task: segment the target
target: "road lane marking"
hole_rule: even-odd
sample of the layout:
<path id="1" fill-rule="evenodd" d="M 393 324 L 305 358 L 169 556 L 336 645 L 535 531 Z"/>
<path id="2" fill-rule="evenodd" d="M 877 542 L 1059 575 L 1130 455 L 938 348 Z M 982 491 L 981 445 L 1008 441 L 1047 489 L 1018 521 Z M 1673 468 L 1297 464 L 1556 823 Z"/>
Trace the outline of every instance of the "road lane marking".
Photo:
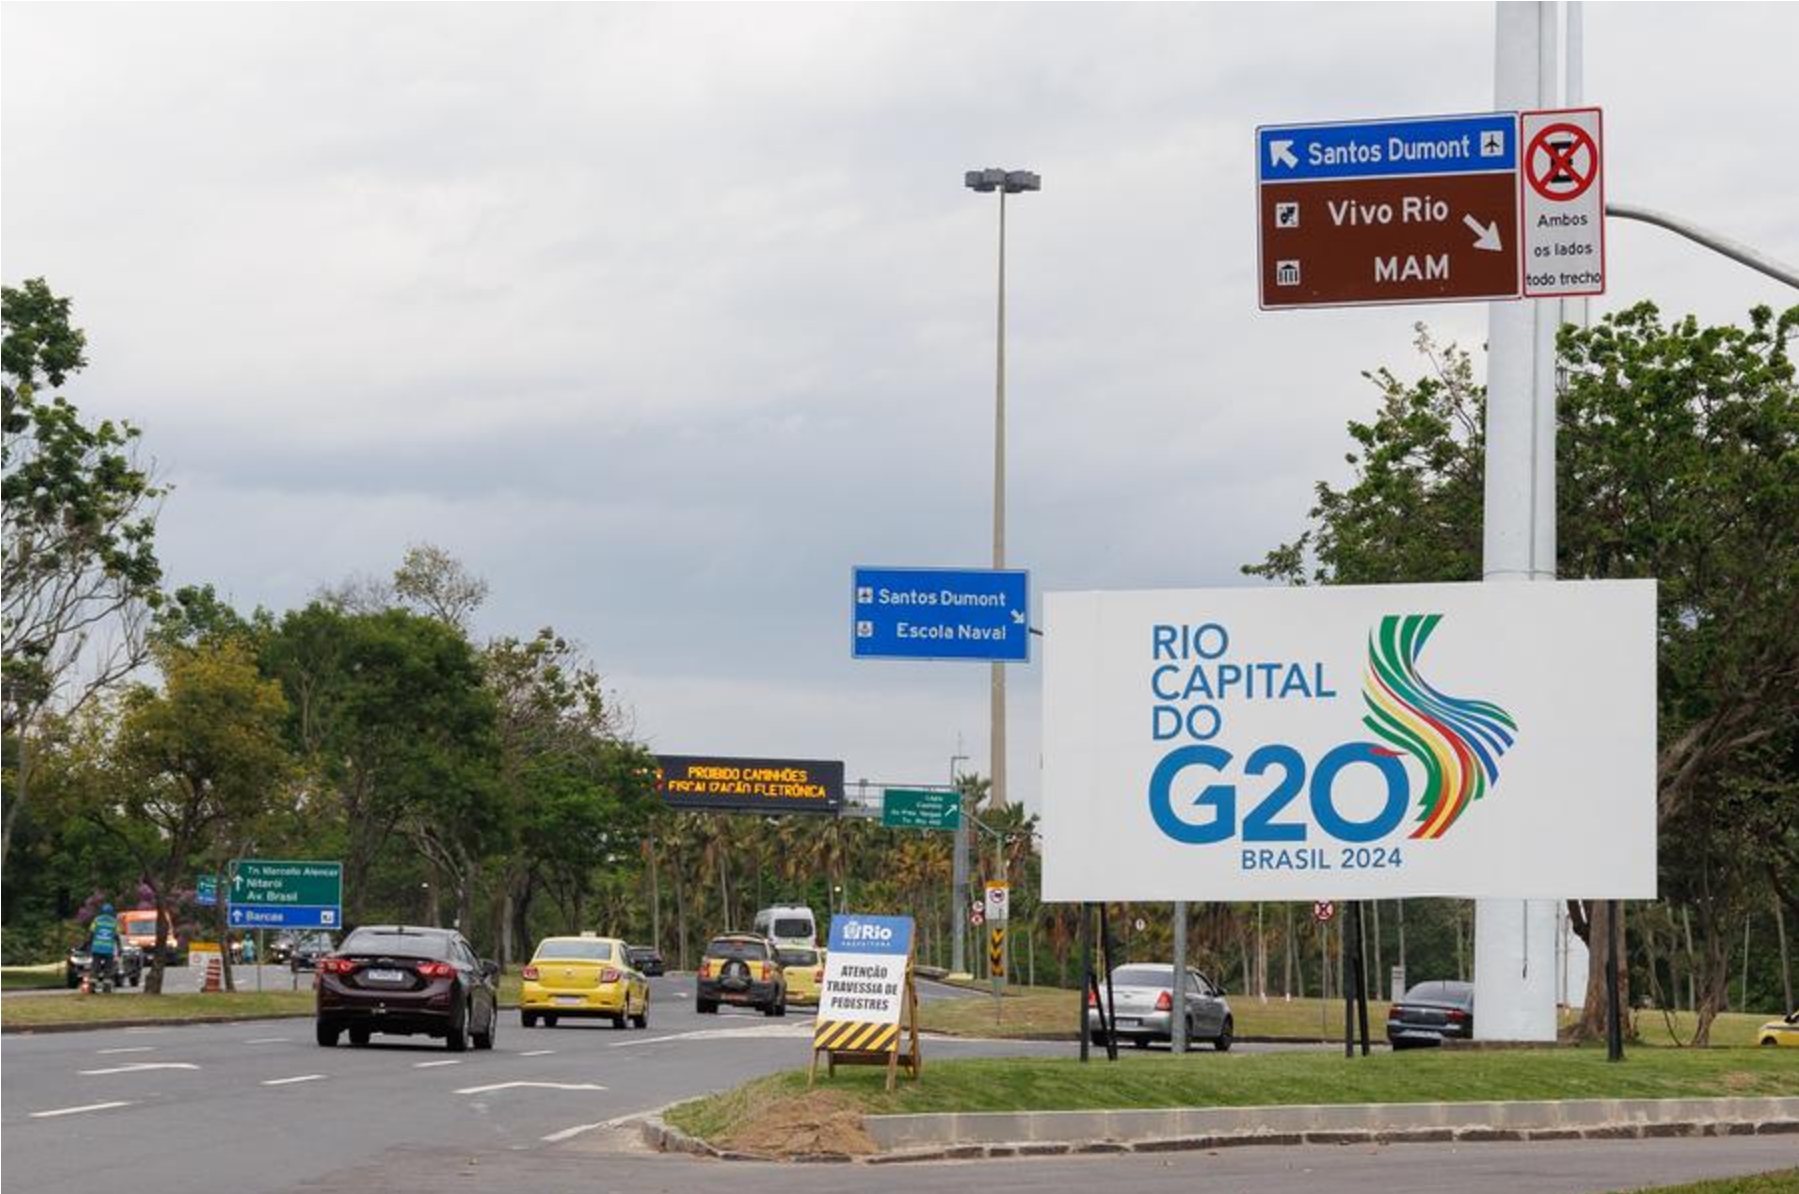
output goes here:
<path id="1" fill-rule="evenodd" d="M 532 1057 L 548 1055 L 555 1053 L 554 1049 L 542 1049 L 538 1050 L 520 1052 L 517 1056 L 524 1057 Z"/>
<path id="2" fill-rule="evenodd" d="M 49 1118 L 128 1106 L 133 1105 L 128 1101 L 114 1101 L 31 1113 L 32 1118 Z"/>
<path id="3" fill-rule="evenodd" d="M 269 1086 L 278 1086 L 326 1079 L 329 1076 L 322 1074 L 310 1074 L 298 1076 L 262 1081 L 260 1085 Z"/>
<path id="4" fill-rule="evenodd" d="M 79 1071 L 82 1076 L 98 1076 L 160 1070 L 198 1070 L 198 1064 L 187 1063 L 146 1062 L 128 1064 L 123 1066 Z"/>
<path id="5" fill-rule="evenodd" d="M 414 1068 L 429 1068 L 454 1065 L 461 1063 L 459 1059 L 448 1059 L 444 1060 L 439 1060 L 415 1063 Z"/>
<path id="6" fill-rule="evenodd" d="M 558 1090 L 578 1090 L 605 1091 L 607 1087 L 596 1084 L 542 1082 L 531 1081 L 515 1081 L 460 1089 L 453 1092 L 459 1095 L 470 1095 L 515 1088 L 534 1088 Z"/>
<path id="7" fill-rule="evenodd" d="M 686 1032 L 653 1037 L 634 1038 L 608 1043 L 610 1048 L 631 1047 L 675 1041 L 696 1041 L 742 1039 L 810 1039 L 815 1032 L 812 1024 L 777 1025 L 748 1023 L 741 1027 L 693 1030 Z"/>
<path id="8" fill-rule="evenodd" d="M 291 1040 L 291 1038 L 255 1038 L 244 1041 L 244 1043 L 250 1045 L 254 1045 L 274 1043 L 285 1043 Z"/>
<path id="9" fill-rule="evenodd" d="M 560 1142 L 601 1127 L 609 1126 L 605 1123 L 593 1123 L 580 1125 L 551 1133 L 540 1138 L 542 1142 L 553 1143 Z"/>
<path id="10" fill-rule="evenodd" d="M 101 1055 L 137 1053 L 155 1051 L 158 1047 L 150 1046 L 142 1046 L 140 1047 L 117 1047 L 98 1050 L 97 1053 Z"/>

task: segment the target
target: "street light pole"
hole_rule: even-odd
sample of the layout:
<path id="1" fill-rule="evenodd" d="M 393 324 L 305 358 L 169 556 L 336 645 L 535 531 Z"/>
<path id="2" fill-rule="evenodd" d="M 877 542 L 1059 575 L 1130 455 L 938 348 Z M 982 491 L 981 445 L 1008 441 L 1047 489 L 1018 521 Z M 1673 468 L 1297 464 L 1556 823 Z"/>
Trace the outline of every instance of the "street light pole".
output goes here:
<path id="1" fill-rule="evenodd" d="M 950 761 L 950 777 L 951 789 L 957 802 L 957 820 L 954 833 L 952 891 L 952 947 L 951 972 L 957 974 L 967 973 L 966 960 L 966 934 L 970 909 L 968 886 L 969 870 L 969 831 L 958 780 L 956 763 L 969 760 L 969 756 L 954 754 Z"/>
<path id="2" fill-rule="evenodd" d="M 1005 568 L 1005 202 L 1007 194 L 1040 191 L 1041 177 L 1030 171 L 989 168 L 965 173 L 965 186 L 979 193 L 999 193 L 999 211 L 993 525 L 993 569 Z M 991 663 L 991 710 L 990 807 L 998 811 L 1007 806 L 1006 765 L 1006 691 L 1005 664 Z M 1002 845 L 996 860 L 996 876 L 1004 880 L 1005 868 Z"/>

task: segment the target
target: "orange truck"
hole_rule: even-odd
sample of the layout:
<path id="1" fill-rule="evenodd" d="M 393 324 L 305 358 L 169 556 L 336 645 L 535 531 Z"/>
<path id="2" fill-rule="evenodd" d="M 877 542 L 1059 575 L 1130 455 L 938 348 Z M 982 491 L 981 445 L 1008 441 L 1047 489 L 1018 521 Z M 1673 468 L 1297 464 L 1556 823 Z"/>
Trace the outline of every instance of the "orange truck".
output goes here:
<path id="1" fill-rule="evenodd" d="M 118 914 L 120 934 L 124 941 L 139 948 L 147 961 L 153 958 L 156 944 L 158 911 L 154 909 L 125 910 Z M 176 960 L 179 950 L 179 942 L 173 926 L 164 912 L 161 919 L 167 926 L 165 960 L 172 962 Z"/>

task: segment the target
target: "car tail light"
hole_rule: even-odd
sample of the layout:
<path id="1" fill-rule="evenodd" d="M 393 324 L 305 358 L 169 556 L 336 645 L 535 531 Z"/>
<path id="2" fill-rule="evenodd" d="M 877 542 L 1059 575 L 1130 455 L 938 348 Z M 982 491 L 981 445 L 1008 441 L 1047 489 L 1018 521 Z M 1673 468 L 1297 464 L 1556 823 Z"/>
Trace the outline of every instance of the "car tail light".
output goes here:
<path id="1" fill-rule="evenodd" d="M 1405 1011 L 1401 1005 L 1396 1004 L 1389 1007 L 1388 1020 L 1394 1020 L 1402 1019 Z"/>
<path id="2" fill-rule="evenodd" d="M 351 959 L 331 957 L 319 959 L 318 970 L 324 973 L 343 974 L 353 973 L 358 967 L 358 963 Z"/>
<path id="3" fill-rule="evenodd" d="M 540 974 L 539 969 L 534 965 L 526 965 L 521 972 L 521 979 L 528 981 L 538 981 Z"/>
<path id="4" fill-rule="evenodd" d="M 1170 991 L 1161 991 L 1158 996 L 1155 1005 L 1155 1010 L 1160 1011 L 1168 1011 L 1172 1010 L 1173 1003 Z"/>
<path id="5" fill-rule="evenodd" d="M 606 968 L 601 975 L 601 984 L 617 983 L 622 978 L 622 974 L 618 969 L 612 968 Z"/>
<path id="6" fill-rule="evenodd" d="M 1087 1003 L 1090 1008 L 1100 1006 L 1096 992 L 1089 988 L 1087 999 Z"/>
<path id="7" fill-rule="evenodd" d="M 813 974 L 813 980 L 818 983 L 822 983 L 824 976 L 824 968 L 821 966 L 814 969 Z"/>
<path id="8" fill-rule="evenodd" d="M 698 968 L 697 977 L 702 979 L 710 977 L 711 973 L 710 961 L 702 960 Z"/>
<path id="9" fill-rule="evenodd" d="M 1469 1013 L 1460 1009 L 1452 1009 L 1447 1012 L 1447 1018 L 1452 1021 L 1459 1022 L 1463 1022 L 1469 1019 Z"/>
<path id="10" fill-rule="evenodd" d="M 455 968 L 447 962 L 422 962 L 416 965 L 415 969 L 420 976 L 429 979 L 449 978 L 455 976 Z"/>
<path id="11" fill-rule="evenodd" d="M 771 976 L 771 967 L 766 961 L 760 964 L 760 977 L 761 981 L 768 981 Z"/>

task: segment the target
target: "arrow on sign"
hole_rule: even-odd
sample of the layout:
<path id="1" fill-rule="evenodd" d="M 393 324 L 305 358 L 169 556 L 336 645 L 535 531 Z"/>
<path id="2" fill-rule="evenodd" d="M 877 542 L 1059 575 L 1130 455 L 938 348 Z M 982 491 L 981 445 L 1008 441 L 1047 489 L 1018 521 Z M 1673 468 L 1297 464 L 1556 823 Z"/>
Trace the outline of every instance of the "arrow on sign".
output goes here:
<path id="1" fill-rule="evenodd" d="M 1497 221 L 1484 225 L 1472 215 L 1464 215 L 1464 223 L 1478 235 L 1474 245 L 1475 249 L 1498 252 L 1503 250 Z"/>
<path id="2" fill-rule="evenodd" d="M 1269 146 L 1271 166 L 1284 166 L 1291 168 L 1298 166 L 1298 161 L 1291 151 L 1294 142 L 1290 140 L 1270 140 Z"/>
<path id="3" fill-rule="evenodd" d="M 230 922 L 235 925 L 242 922 L 243 913 L 241 909 L 237 908 L 230 909 Z"/>
<path id="4" fill-rule="evenodd" d="M 1019 611 L 1010 611 L 1014 625 L 1024 625 L 1027 621 L 1024 613 Z"/>

